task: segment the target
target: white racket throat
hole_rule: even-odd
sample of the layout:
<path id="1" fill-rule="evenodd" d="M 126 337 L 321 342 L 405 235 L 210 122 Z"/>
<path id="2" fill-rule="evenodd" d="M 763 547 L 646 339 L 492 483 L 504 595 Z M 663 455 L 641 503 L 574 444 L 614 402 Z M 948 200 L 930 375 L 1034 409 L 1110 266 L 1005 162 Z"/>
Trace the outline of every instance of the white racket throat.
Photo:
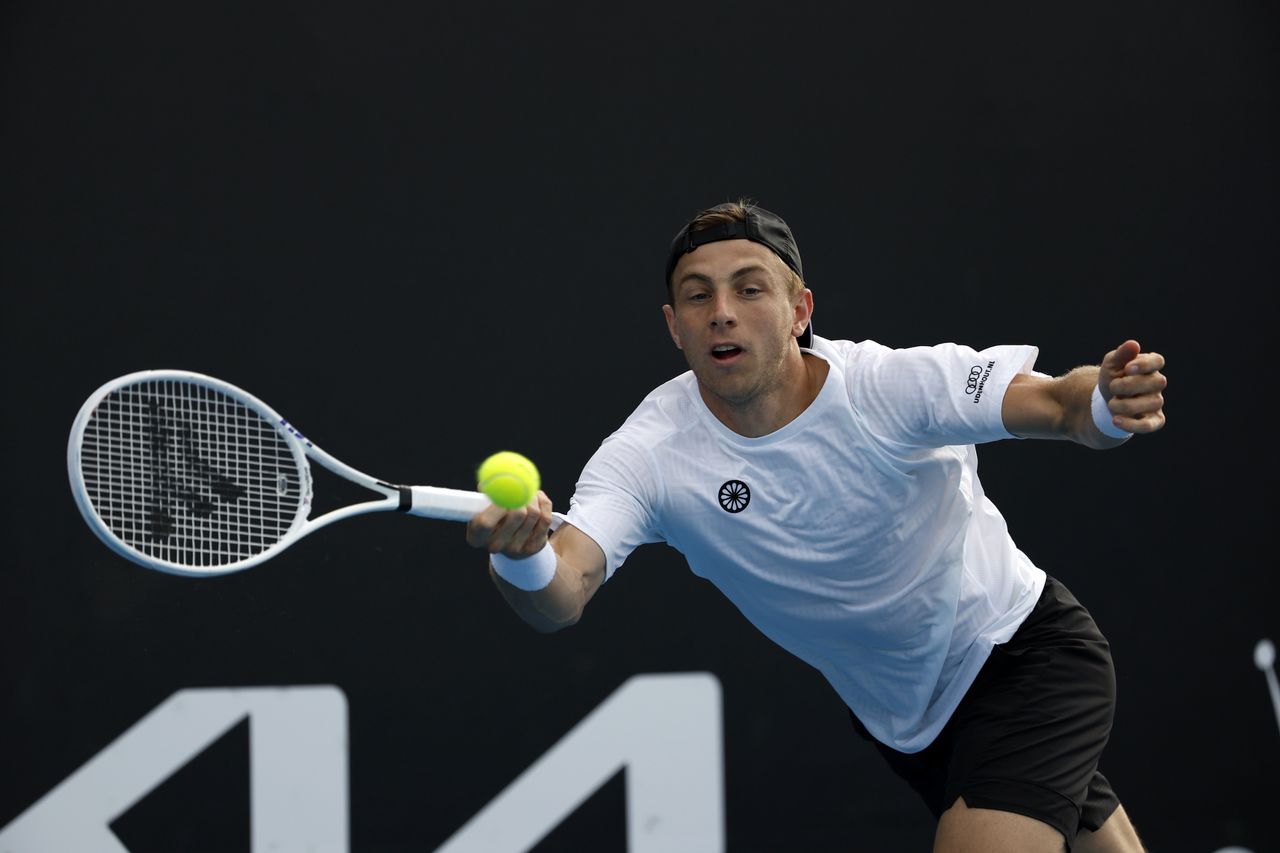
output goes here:
<path id="1" fill-rule="evenodd" d="M 302 537 L 336 521 L 369 512 L 394 511 L 443 520 L 466 521 L 491 503 L 483 493 L 429 486 L 400 486 L 368 476 L 324 452 L 257 397 L 216 378 L 182 370 L 148 370 L 125 375 L 102 385 L 85 402 L 74 421 L 68 444 L 68 471 L 77 506 L 91 529 L 116 553 L 149 568 L 186 576 L 213 576 L 243 570 L 269 559 Z M 337 475 L 385 497 L 343 507 L 311 519 L 313 484 L 308 458 Z"/>

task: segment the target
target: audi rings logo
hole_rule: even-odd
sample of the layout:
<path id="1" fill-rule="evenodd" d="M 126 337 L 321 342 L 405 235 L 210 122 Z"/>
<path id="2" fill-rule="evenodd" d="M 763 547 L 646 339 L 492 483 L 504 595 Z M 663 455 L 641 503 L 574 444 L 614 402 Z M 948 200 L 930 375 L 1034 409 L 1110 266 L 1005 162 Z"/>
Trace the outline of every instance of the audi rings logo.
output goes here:
<path id="1" fill-rule="evenodd" d="M 738 513 L 744 510 L 750 502 L 750 490 L 746 483 L 739 480 L 729 480 L 720 487 L 718 495 L 719 503 L 724 510 L 730 513 Z"/>
<path id="2" fill-rule="evenodd" d="M 968 395 L 972 395 L 977 391 L 979 383 L 983 370 L 980 365 L 974 365 L 969 372 L 965 392 Z"/>

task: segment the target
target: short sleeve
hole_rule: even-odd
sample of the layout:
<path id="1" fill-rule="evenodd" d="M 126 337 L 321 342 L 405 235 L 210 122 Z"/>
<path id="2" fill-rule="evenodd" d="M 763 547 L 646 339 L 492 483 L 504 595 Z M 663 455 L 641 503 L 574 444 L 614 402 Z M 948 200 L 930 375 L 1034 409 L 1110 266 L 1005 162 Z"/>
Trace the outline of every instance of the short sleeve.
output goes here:
<path id="1" fill-rule="evenodd" d="M 880 436 L 908 446 L 925 447 L 974 444 L 1015 437 L 1005 427 L 1002 417 L 1003 396 L 1015 375 L 1032 370 L 1039 350 L 1030 345 L 1001 345 L 979 350 L 959 344 L 948 343 L 927 347 L 893 349 L 878 347 L 852 354 L 846 376 L 853 405 Z"/>
<path id="2" fill-rule="evenodd" d="M 616 434 L 605 441 L 584 467 L 571 498 L 567 521 L 595 541 L 606 556 L 606 581 L 620 567 L 634 549 L 643 544 L 662 541 L 655 519 L 660 486 L 649 452 L 630 440 Z"/>

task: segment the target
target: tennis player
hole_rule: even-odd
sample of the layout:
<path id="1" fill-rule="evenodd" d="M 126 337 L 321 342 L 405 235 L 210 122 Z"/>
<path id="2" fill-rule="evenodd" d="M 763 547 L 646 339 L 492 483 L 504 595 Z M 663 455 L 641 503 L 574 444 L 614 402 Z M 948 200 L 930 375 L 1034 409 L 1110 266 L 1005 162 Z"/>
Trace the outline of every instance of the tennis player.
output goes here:
<path id="1" fill-rule="evenodd" d="M 666 322 L 691 370 L 654 389 L 587 462 L 563 520 L 543 493 L 524 510 L 485 509 L 468 523 L 468 543 L 488 551 L 496 584 L 515 611 L 538 630 L 551 631 L 576 623 L 591 597 L 641 544 L 664 541 L 683 553 L 694 573 L 711 581 L 767 636 L 822 672 L 850 710 L 853 726 L 923 798 L 938 820 L 934 850 L 946 853 L 1142 851 L 1138 835 L 1098 765 L 1114 719 L 1115 680 L 1108 643 L 1083 605 L 1017 547 L 978 478 L 975 445 L 1001 439 L 1066 439 L 1100 450 L 1163 428 L 1164 358 L 1129 339 L 1104 356 L 1098 366 L 1080 367 L 1056 378 L 1032 371 L 1037 348 L 1014 344 L 978 350 L 954 343 L 904 349 L 814 336 L 813 303 L 792 233 L 781 217 L 750 203 L 730 203 L 703 211 L 677 233 L 668 255 Z"/>

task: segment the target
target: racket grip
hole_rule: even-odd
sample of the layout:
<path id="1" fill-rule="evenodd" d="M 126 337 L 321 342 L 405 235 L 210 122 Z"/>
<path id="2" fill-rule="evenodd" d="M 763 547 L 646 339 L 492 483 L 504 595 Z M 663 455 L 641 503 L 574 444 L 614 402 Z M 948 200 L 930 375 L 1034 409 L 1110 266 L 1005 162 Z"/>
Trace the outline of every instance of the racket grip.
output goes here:
<path id="1" fill-rule="evenodd" d="M 451 521 L 468 521 L 476 514 L 490 505 L 490 499 L 482 493 L 478 492 L 427 486 L 411 486 L 412 504 L 407 513 L 412 515 Z"/>

